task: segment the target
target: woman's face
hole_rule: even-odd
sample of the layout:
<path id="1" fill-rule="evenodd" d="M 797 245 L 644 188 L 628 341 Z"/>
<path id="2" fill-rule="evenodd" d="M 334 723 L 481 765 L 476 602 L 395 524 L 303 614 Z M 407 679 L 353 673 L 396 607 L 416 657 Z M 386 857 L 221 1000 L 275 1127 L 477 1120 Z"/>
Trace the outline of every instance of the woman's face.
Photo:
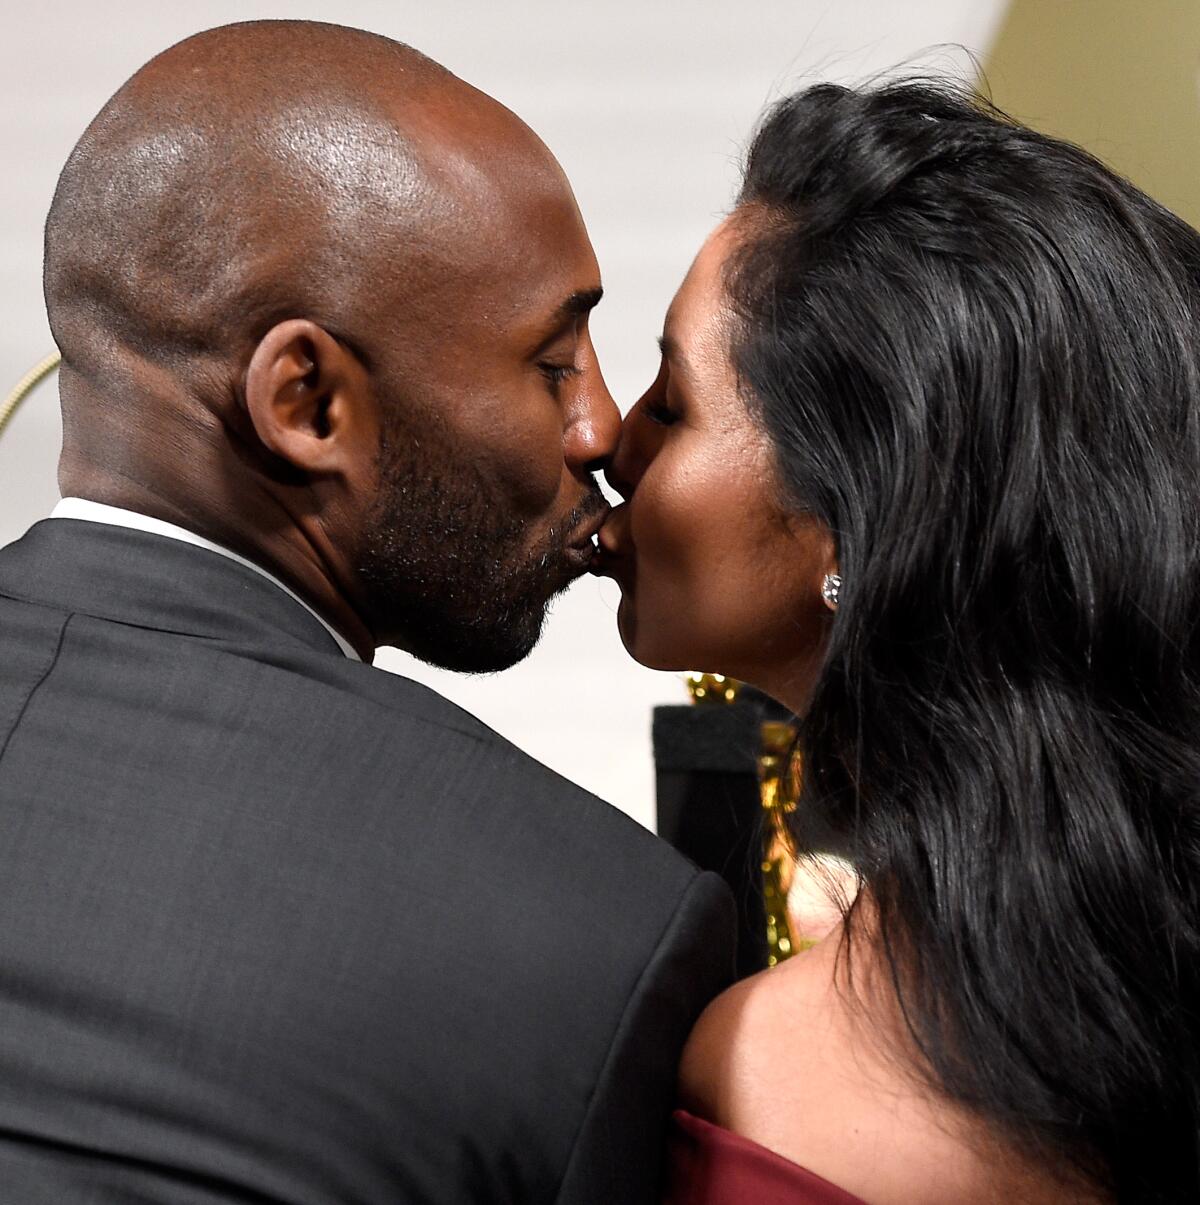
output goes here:
<path id="1" fill-rule="evenodd" d="M 830 619 L 820 594 L 824 574 L 836 571 L 829 529 L 813 518 L 784 511 L 771 446 L 741 401 L 729 352 L 730 316 L 720 272 L 736 236 L 729 220 L 710 235 L 668 310 L 662 342 L 663 355 L 658 377 L 625 419 L 619 449 L 606 476 L 626 501 L 614 511 L 601 533 L 597 572 L 616 578 L 622 590 L 618 621 L 623 642 L 633 658 L 653 668 L 718 672 L 754 683 L 800 711 L 818 668 Z"/>

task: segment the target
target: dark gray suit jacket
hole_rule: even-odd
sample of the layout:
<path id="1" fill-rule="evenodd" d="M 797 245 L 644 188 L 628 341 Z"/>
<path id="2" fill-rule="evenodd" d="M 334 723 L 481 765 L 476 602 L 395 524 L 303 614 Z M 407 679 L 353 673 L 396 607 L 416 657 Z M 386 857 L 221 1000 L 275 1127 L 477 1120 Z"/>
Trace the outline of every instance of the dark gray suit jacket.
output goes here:
<path id="1" fill-rule="evenodd" d="M 320 624 L 267 580 L 227 559 L 159 536 L 71 520 L 49 520 L 0 553 L 0 1200 L 5 1205 L 279 1203 L 544 1202 L 628 1205 L 655 1200 L 679 1050 L 700 1009 L 732 976 L 733 914 L 727 890 L 615 810 L 537 764 L 472 717 L 421 685 L 345 659 Z"/>

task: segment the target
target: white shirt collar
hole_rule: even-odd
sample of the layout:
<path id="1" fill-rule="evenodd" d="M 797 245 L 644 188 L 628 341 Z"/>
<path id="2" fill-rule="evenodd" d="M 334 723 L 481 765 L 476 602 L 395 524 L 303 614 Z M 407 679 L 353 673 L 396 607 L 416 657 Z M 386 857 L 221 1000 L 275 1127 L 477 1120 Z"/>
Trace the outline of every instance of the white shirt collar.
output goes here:
<path id="1" fill-rule="evenodd" d="M 347 658 L 357 661 L 362 659 L 347 640 L 305 601 L 280 580 L 257 564 L 228 549 L 182 527 L 133 511 L 74 497 L 68 497 L 60 500 L 51 513 L 50 519 L 67 518 L 138 530 L 183 542 L 223 556 L 262 576 L 284 592 L 313 616 L 329 633 Z"/>

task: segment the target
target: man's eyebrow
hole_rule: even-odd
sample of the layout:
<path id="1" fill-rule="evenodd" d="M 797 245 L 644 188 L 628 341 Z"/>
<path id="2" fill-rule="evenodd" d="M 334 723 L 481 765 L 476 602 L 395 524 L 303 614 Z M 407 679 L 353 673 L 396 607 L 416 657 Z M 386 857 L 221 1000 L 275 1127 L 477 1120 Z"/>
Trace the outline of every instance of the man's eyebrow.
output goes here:
<path id="1" fill-rule="evenodd" d="M 556 313 L 556 320 L 563 321 L 570 318 L 581 317 L 591 311 L 599 302 L 603 295 L 603 289 L 600 285 L 592 288 L 574 292 L 561 304 Z"/>
<path id="2" fill-rule="evenodd" d="M 566 328 L 590 312 L 600 300 L 603 294 L 602 286 L 595 287 L 574 292 L 559 305 L 538 336 L 538 344 L 533 355 L 541 354 L 546 347 L 562 335 Z"/>

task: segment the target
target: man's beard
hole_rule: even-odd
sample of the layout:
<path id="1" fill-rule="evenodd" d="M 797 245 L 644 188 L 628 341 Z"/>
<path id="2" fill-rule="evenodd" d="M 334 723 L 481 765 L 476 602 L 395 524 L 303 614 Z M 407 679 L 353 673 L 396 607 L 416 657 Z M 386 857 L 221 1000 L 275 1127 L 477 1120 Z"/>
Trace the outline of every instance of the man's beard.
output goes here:
<path id="1" fill-rule="evenodd" d="M 401 647 L 423 661 L 455 671 L 482 673 L 508 668 L 526 657 L 540 640 L 550 600 L 569 585 L 575 574 L 564 553 L 581 523 L 602 513 L 606 505 L 595 483 L 583 503 L 530 545 L 530 526 L 512 514 L 510 505 L 474 466 L 455 458 L 448 448 L 439 448 L 426 429 L 419 441 L 400 431 L 384 435 L 380 450 L 380 493 L 370 517 L 359 562 L 359 574 L 376 629 L 398 632 Z"/>

